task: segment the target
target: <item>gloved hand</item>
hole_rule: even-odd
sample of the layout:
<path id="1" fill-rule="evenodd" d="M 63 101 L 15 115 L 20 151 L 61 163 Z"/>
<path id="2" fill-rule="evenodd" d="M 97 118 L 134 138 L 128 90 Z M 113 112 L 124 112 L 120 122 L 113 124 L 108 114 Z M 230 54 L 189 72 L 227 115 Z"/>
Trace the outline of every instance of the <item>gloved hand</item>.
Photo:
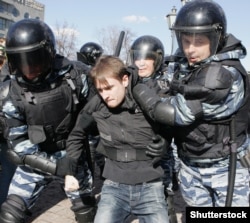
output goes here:
<path id="1" fill-rule="evenodd" d="M 127 70 L 127 71 L 131 77 L 130 79 L 131 87 L 132 88 L 138 83 L 140 82 L 140 78 L 138 74 L 138 68 L 135 66 L 131 66 L 133 65 L 129 66 L 128 66 L 126 70 Z"/>
<path id="2" fill-rule="evenodd" d="M 151 143 L 147 146 L 147 150 L 145 151 L 146 155 L 150 156 L 154 158 L 153 160 L 153 164 L 154 164 L 161 160 L 161 159 L 166 152 L 167 148 L 166 141 L 164 138 L 159 135 L 154 135 L 152 138 L 153 142 Z"/>
<path id="3" fill-rule="evenodd" d="M 180 83 L 182 82 L 175 79 L 173 79 L 170 84 L 170 91 L 172 95 L 176 95 L 177 93 L 184 94 L 184 84 Z"/>

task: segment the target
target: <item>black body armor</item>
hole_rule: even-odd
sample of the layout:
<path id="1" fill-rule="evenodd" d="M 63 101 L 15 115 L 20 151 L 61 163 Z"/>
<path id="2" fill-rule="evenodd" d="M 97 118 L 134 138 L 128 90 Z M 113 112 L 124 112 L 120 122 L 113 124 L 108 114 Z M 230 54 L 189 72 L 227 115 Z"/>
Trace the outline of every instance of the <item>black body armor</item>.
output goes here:
<path id="1" fill-rule="evenodd" d="M 247 123 L 245 119 L 245 115 L 249 107 L 249 85 L 246 73 L 244 69 L 241 65 L 239 61 L 226 60 L 222 62 L 222 65 L 233 65 L 241 74 L 245 84 L 245 95 L 243 104 L 237 112 L 226 119 L 206 121 L 198 116 L 202 116 L 198 108 L 196 113 L 197 117 L 196 121 L 192 124 L 188 126 L 182 127 L 176 127 L 175 141 L 179 149 L 179 155 L 184 157 L 188 157 L 194 159 L 210 158 L 215 159 L 224 157 L 230 154 L 230 138 L 233 131 L 236 136 L 235 142 L 237 143 L 238 147 L 243 144 L 246 138 Z M 216 74 L 212 72 L 213 76 L 205 75 L 205 80 L 202 77 L 199 81 L 204 80 L 200 84 L 200 90 L 194 91 L 193 81 L 191 80 L 196 80 L 195 86 L 197 83 L 197 77 L 193 79 L 189 78 L 182 93 L 184 94 L 186 98 L 199 98 L 199 95 L 204 98 L 204 95 L 202 95 L 202 89 L 207 83 L 211 85 L 216 85 L 216 80 L 210 80 L 215 78 Z M 221 91 L 226 91 L 227 84 L 222 81 L 224 87 L 221 87 Z M 232 130 L 231 125 L 232 119 L 234 119 L 235 126 Z M 222 71 L 220 69 L 219 75 L 217 81 L 220 82 L 220 76 Z M 208 101 L 216 100 L 216 95 Z M 221 78 L 227 82 L 224 77 L 221 76 Z M 190 91 L 189 86 L 193 90 Z M 192 92 L 191 96 L 188 92 Z M 219 64 L 218 67 L 222 67 Z"/>
<path id="2" fill-rule="evenodd" d="M 56 76 L 55 80 L 48 82 L 43 82 L 37 86 L 25 88 L 25 84 L 19 83 L 15 80 L 11 80 L 10 97 L 14 97 L 15 106 L 25 113 L 28 129 L 28 133 L 30 141 L 35 144 L 38 144 L 42 151 L 49 153 L 53 153 L 65 149 L 65 141 L 75 122 L 77 114 L 82 104 L 79 96 L 80 88 L 82 85 L 82 81 L 79 74 L 77 75 L 71 64 L 60 70 L 60 74 Z M 8 123 L 8 127 L 20 126 L 19 121 L 13 122 L 12 119 L 11 123 Z"/>

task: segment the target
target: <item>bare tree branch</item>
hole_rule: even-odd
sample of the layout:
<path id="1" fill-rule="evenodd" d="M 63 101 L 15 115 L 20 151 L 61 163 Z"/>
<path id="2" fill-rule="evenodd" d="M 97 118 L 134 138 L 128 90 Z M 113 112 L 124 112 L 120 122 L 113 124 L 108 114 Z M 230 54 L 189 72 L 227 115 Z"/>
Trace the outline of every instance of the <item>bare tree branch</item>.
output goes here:
<path id="1" fill-rule="evenodd" d="M 97 39 L 104 50 L 104 53 L 107 54 L 113 55 L 115 51 L 121 31 L 125 31 L 125 35 L 120 53 L 120 58 L 126 62 L 130 61 L 129 60 L 129 50 L 135 35 L 129 28 L 122 28 L 115 26 L 108 26 L 110 27 L 103 28 L 97 31 L 96 35 Z M 62 24 L 57 23 L 55 27 L 54 32 L 56 40 L 56 45 L 57 53 L 62 55 L 70 59 L 76 59 L 77 45 L 77 40 L 78 32 L 74 26 L 69 26 L 66 21 Z"/>
<path id="2" fill-rule="evenodd" d="M 78 32 L 73 25 L 69 27 L 69 26 L 67 22 L 64 22 L 62 25 L 58 23 L 56 25 L 54 30 L 53 30 L 55 35 L 56 41 L 56 45 L 57 53 L 66 57 L 70 59 L 75 59 L 76 57 L 76 52 L 77 50 L 76 45 Z"/>
<path id="3" fill-rule="evenodd" d="M 125 36 L 123 42 L 122 48 L 120 54 L 120 58 L 126 62 L 128 62 L 129 54 L 129 50 L 132 43 L 133 39 L 135 36 L 135 34 L 128 28 L 120 28 L 116 26 L 108 26 L 110 27 L 103 28 L 100 30 L 98 30 L 96 35 L 100 45 L 103 47 L 105 54 L 109 54 L 113 55 L 115 51 L 119 37 L 121 31 L 125 31 Z M 101 33 L 102 35 L 99 34 Z"/>

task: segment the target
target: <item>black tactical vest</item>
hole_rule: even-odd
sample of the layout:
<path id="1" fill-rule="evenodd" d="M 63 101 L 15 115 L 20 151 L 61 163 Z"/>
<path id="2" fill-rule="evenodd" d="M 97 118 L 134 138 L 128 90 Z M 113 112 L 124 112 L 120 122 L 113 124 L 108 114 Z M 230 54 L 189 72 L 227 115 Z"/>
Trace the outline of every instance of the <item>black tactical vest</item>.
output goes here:
<path id="1" fill-rule="evenodd" d="M 187 157 L 193 159 L 201 159 L 208 158 L 215 159 L 224 157 L 230 154 L 230 143 L 233 136 L 238 148 L 242 145 L 246 138 L 247 122 L 247 112 L 249 108 L 249 83 L 247 75 L 245 70 L 242 66 L 239 61 L 235 60 L 225 60 L 221 65 L 233 66 L 240 72 L 243 78 L 245 86 L 245 95 L 243 104 L 237 112 L 227 119 L 215 121 L 206 121 L 202 119 L 198 119 L 192 124 L 188 126 L 180 127 L 176 127 L 175 142 L 179 148 L 179 157 Z"/>
<path id="2" fill-rule="evenodd" d="M 50 153 L 65 149 L 65 142 L 75 122 L 80 106 L 78 98 L 80 93 L 81 78 L 71 74 L 77 71 L 70 68 L 67 70 L 48 85 L 44 86 L 40 85 L 40 88 L 34 89 L 31 92 L 24 87 L 20 87 L 16 80 L 11 80 L 10 95 L 14 104 L 21 112 L 25 117 L 28 128 L 28 133 L 30 141 L 35 144 L 39 144 L 40 150 Z M 11 127 L 21 125 L 18 123 L 7 123 Z"/>

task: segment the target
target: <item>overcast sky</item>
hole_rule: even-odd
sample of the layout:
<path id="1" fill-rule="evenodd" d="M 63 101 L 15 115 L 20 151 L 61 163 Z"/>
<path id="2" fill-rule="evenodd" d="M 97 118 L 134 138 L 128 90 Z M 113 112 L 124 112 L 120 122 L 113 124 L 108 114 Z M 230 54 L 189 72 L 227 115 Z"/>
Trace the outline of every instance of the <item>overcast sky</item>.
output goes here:
<path id="1" fill-rule="evenodd" d="M 157 37 L 163 42 L 165 49 L 165 53 L 169 54 L 171 50 L 171 33 L 168 28 L 166 16 L 175 5 L 177 13 L 181 6 L 181 0 L 98 0 L 73 0 L 69 1 L 63 0 L 36 0 L 45 5 L 45 21 L 49 26 L 54 27 L 57 23 L 60 24 L 67 22 L 69 26 L 73 26 L 78 32 L 79 49 L 85 42 L 92 41 L 98 42 L 97 35 L 101 35 L 98 30 L 112 26 L 123 28 L 129 28 L 136 36 L 136 38 L 142 35 L 153 35 Z M 224 8 L 228 21 L 227 31 L 233 34 L 239 39 L 240 39 L 247 49 L 249 54 L 242 62 L 246 69 L 250 71 L 250 0 L 215 0 Z"/>

